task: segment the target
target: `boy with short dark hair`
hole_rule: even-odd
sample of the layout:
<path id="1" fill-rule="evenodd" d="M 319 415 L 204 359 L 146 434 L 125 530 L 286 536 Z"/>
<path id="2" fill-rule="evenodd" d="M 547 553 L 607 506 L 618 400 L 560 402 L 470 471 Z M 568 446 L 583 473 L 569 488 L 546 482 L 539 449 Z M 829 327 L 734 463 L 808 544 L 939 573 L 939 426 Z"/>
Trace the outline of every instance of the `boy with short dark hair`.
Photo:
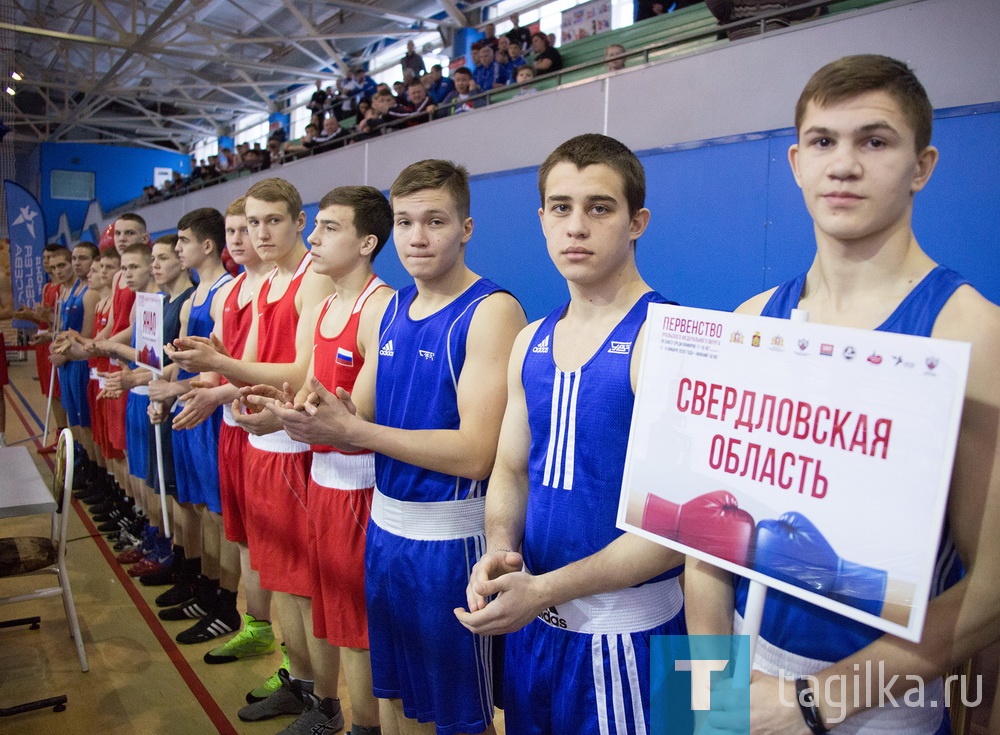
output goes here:
<path id="1" fill-rule="evenodd" d="M 646 733 L 649 721 L 649 647 L 652 634 L 683 634 L 683 597 L 678 580 L 684 558 L 680 554 L 616 529 L 618 503 L 648 304 L 666 302 L 640 276 L 635 261 L 636 242 L 646 229 L 650 214 L 644 207 L 645 173 L 636 156 L 619 141 L 590 133 L 565 141 L 539 168 L 540 217 L 550 256 L 567 282 L 571 301 L 522 331 L 514 345 L 508 369 L 508 400 L 486 512 L 487 551 L 474 569 L 468 588 L 468 612 L 458 608 L 455 615 L 471 630 L 487 635 L 507 634 L 504 692 L 506 723 L 511 732 L 590 733 Z"/>
<path id="2" fill-rule="evenodd" d="M 1000 361 L 1000 311 L 956 273 L 935 263 L 918 245 L 911 224 L 914 196 L 927 185 L 939 157 L 931 142 L 932 107 L 923 87 L 905 63 L 884 56 L 864 55 L 841 58 L 817 70 L 804 89 L 796 107 L 797 142 L 789 149 L 789 162 L 814 224 L 818 254 L 806 274 L 744 302 L 738 311 L 788 319 L 793 308 L 808 310 L 810 321 L 969 342 L 973 345 L 944 538 L 940 547 L 932 589 L 941 590 L 929 603 L 921 642 L 911 643 L 825 611 L 773 589 L 767 595 L 750 694 L 753 723 L 770 732 L 825 732 L 843 722 L 849 732 L 945 733 L 950 731 L 940 676 L 1000 636 L 996 613 L 1000 606 L 1000 560 L 993 531 L 1000 523 L 1000 447 L 995 418 L 1000 409 L 995 367 Z M 739 633 L 744 609 L 748 585 L 710 564 L 692 561 L 686 574 L 691 632 L 719 634 Z M 871 701 L 872 682 L 856 672 L 876 669 L 889 695 L 900 699 L 916 678 L 922 682 L 920 702 Z M 727 699 L 713 692 L 713 709 L 724 717 Z M 776 677 L 780 670 L 799 679 Z"/>
<path id="3" fill-rule="evenodd" d="M 376 482 L 366 548 L 366 587 L 374 693 L 389 701 L 401 732 L 473 733 L 493 731 L 492 640 L 465 631 L 450 611 L 462 602 L 471 566 L 484 550 L 483 510 L 506 394 L 503 368 L 515 335 L 525 322 L 521 307 L 511 295 L 471 271 L 465 263 L 465 249 L 473 233 L 467 172 L 463 167 L 439 159 L 412 164 L 402 171 L 390 189 L 397 254 L 416 284 L 398 291 L 385 309 L 352 395 L 340 389 L 335 396 L 314 381 L 318 405 L 305 405 L 306 412 L 317 418 L 300 436 L 345 450 L 374 450 Z"/>

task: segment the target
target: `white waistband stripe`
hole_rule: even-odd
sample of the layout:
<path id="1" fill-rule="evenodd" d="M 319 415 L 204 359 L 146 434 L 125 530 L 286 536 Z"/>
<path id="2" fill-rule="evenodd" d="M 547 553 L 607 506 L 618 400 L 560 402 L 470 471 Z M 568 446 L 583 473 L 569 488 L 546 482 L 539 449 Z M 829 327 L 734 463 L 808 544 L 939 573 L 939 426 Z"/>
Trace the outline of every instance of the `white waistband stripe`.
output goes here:
<path id="1" fill-rule="evenodd" d="M 415 540 L 455 540 L 484 534 L 485 497 L 471 498 L 457 501 L 429 502 L 401 501 L 387 497 L 376 488 L 374 492 L 371 518 L 379 527 L 396 535 Z"/>

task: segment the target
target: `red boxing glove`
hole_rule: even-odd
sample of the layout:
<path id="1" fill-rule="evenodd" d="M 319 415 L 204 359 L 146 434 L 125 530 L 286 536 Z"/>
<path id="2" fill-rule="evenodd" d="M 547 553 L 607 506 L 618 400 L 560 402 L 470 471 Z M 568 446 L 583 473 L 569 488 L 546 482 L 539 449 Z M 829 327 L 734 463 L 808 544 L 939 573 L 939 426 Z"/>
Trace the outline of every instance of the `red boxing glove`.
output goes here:
<path id="1" fill-rule="evenodd" d="M 736 498 L 728 491 L 718 490 L 693 499 L 684 504 L 680 505 L 651 494 L 647 495 L 641 527 L 650 532 L 679 542 L 742 566 L 747 566 L 751 540 L 754 534 L 755 522 L 750 514 L 739 508 Z"/>

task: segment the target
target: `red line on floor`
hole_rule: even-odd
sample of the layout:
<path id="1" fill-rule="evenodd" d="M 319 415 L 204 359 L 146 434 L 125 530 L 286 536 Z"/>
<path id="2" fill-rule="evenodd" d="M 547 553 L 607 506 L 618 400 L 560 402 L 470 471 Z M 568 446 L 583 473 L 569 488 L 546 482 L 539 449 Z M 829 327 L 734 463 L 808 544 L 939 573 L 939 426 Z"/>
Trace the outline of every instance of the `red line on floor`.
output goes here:
<path id="1" fill-rule="evenodd" d="M 128 576 L 124 568 L 118 563 L 112 550 L 101 538 L 102 534 L 99 532 L 80 502 L 74 498 L 72 505 L 110 567 L 144 619 L 152 632 L 203 710 L 215 726 L 220 735 L 238 735 L 238 732 L 201 681 L 137 588 L 132 578 Z M 15 400 L 10 400 L 9 404 L 30 436 L 31 430 L 28 419 Z M 54 461 L 48 456 L 42 455 L 50 470 L 54 470 Z M 37 439 L 33 441 L 38 449 L 42 447 L 41 443 Z M 9 399 L 13 397 L 5 391 Z"/>
<path id="2" fill-rule="evenodd" d="M 164 628 L 154 612 L 136 587 L 134 580 L 128 575 L 124 567 L 118 563 L 113 552 L 106 543 L 98 542 L 98 547 L 140 613 L 196 699 L 215 726 L 220 735 L 237 735 L 237 731 L 214 699 L 205 687 L 170 635 Z M 101 536 L 80 502 L 74 498 L 73 505 L 87 530 L 96 537 Z"/>

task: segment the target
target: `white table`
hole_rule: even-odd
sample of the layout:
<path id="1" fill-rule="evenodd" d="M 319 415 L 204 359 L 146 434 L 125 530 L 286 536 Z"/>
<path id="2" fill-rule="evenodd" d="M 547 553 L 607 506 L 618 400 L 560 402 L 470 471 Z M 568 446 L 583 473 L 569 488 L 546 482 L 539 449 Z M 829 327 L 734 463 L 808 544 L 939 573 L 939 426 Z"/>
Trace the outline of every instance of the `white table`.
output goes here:
<path id="1" fill-rule="evenodd" d="M 56 509 L 56 503 L 50 490 L 42 478 L 26 446 L 0 447 L 0 518 L 4 518 L 44 513 L 53 513 Z"/>

